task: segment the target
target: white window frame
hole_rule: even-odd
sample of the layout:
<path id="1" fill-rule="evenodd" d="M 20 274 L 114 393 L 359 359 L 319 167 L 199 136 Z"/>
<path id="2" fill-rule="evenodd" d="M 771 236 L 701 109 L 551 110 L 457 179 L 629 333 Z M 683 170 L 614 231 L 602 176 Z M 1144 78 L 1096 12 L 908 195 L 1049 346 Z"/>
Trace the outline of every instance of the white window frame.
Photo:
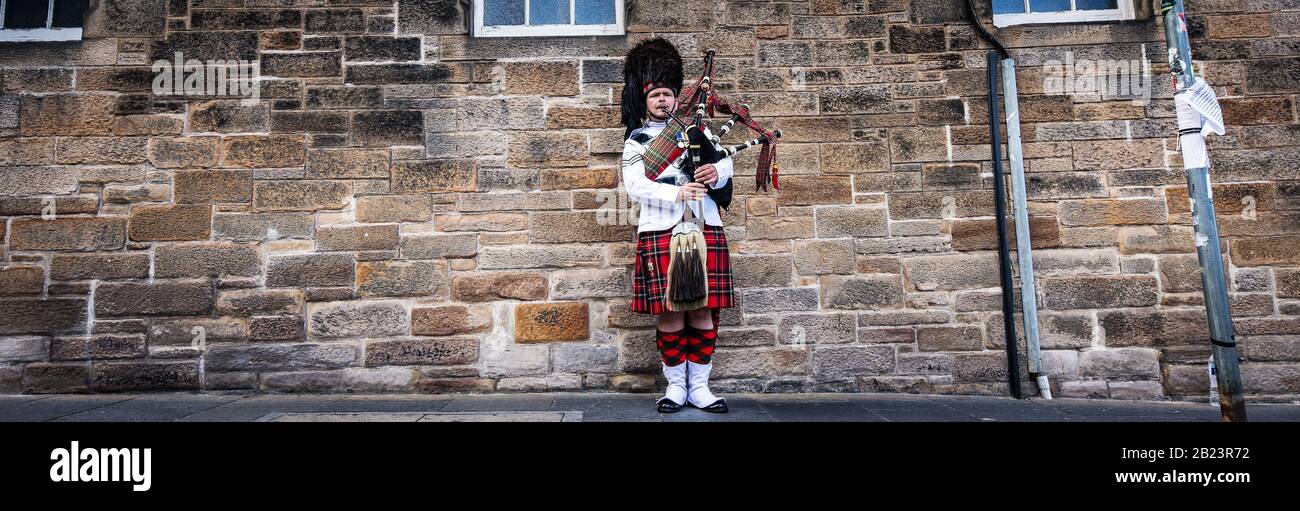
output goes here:
<path id="1" fill-rule="evenodd" d="M 1094 10 L 1076 10 L 1076 0 L 1070 0 L 1070 11 L 1043 12 L 1029 12 L 1029 0 L 1024 0 L 1026 13 L 993 14 L 993 25 L 1000 28 L 1015 25 L 1110 21 L 1132 20 L 1136 19 L 1136 15 L 1133 0 L 1117 0 L 1118 9 Z"/>
<path id="2" fill-rule="evenodd" d="M 500 26 L 484 26 L 485 0 L 473 0 L 473 37 L 527 37 L 550 36 L 608 36 L 625 34 L 624 0 L 614 0 L 615 23 L 598 25 L 554 24 L 550 25 L 528 25 L 530 0 L 524 0 L 524 25 Z M 570 0 L 570 20 L 576 20 L 576 0 Z"/>
<path id="3" fill-rule="evenodd" d="M 82 37 L 82 27 L 68 27 L 64 28 L 9 29 L 0 28 L 0 42 L 53 42 L 80 41 Z M 46 24 L 48 28 L 52 23 L 54 0 L 47 0 L 47 13 Z M 3 27 L 6 4 L 6 0 L 0 0 L 0 27 Z"/>

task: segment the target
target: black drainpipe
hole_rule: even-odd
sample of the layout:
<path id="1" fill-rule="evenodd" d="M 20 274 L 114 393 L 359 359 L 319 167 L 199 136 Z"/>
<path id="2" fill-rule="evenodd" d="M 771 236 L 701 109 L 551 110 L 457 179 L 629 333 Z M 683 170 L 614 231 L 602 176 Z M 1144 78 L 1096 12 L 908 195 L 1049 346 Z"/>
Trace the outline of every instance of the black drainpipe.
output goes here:
<path id="1" fill-rule="evenodd" d="M 1022 398 L 1021 391 L 1015 318 L 1014 291 L 1006 221 L 1005 188 L 1002 163 L 998 92 L 998 74 L 1001 58 L 1009 56 L 1004 47 L 983 28 L 974 12 L 971 0 L 965 0 L 967 13 L 971 23 L 984 39 L 988 40 L 996 49 L 988 51 L 988 85 L 989 123 L 991 138 L 991 155 L 994 174 L 995 211 L 998 242 L 1003 320 L 1005 331 L 1005 342 L 1008 361 L 1008 378 L 1011 395 L 1018 399 Z"/>

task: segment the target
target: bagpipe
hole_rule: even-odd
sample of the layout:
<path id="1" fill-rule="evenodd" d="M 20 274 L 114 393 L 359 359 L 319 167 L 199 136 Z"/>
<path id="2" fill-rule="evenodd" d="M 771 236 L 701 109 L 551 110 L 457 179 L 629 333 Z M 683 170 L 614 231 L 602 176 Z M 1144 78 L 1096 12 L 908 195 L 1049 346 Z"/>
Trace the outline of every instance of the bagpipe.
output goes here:
<path id="1" fill-rule="evenodd" d="M 762 146 L 756 174 L 756 189 L 766 191 L 769 179 L 773 189 L 779 189 L 778 174 L 779 168 L 775 162 L 775 142 L 782 135 L 780 130 L 769 131 L 754 122 L 750 115 L 748 105 L 742 104 L 736 109 L 716 95 L 712 86 L 714 50 L 708 50 L 705 55 L 703 74 L 699 80 L 682 91 L 675 112 L 664 108 L 669 120 L 665 128 L 654 138 L 648 142 L 643 159 L 647 175 L 651 180 L 659 180 L 663 170 L 679 158 L 683 159 L 681 174 L 661 177 L 665 181 L 678 186 L 694 181 L 695 170 L 706 164 L 712 164 L 755 145 Z M 688 205 L 684 220 L 674 227 L 672 232 L 665 304 L 672 311 L 694 310 L 706 306 L 708 296 L 707 247 L 699 219 L 694 218 Z M 742 123 L 760 135 L 756 139 L 719 150 L 714 146 L 738 123 Z M 720 207 L 727 208 L 732 202 L 732 179 L 720 188 L 708 188 L 707 193 Z M 714 135 L 708 128 L 705 117 L 712 117 L 716 111 L 732 116 Z M 695 114 L 689 123 L 681 119 L 693 109 Z"/>
<path id="2" fill-rule="evenodd" d="M 657 181 L 663 170 L 682 157 L 681 171 L 693 182 L 695 170 L 703 165 L 714 163 L 750 147 L 761 146 L 756 173 L 756 190 L 767 191 L 769 181 L 774 189 L 779 190 L 779 166 L 776 162 L 776 140 L 781 137 L 781 130 L 768 130 L 752 120 L 747 103 L 735 107 L 718 96 L 712 82 L 714 50 L 707 50 L 704 57 L 703 75 L 693 84 L 686 87 L 678 97 L 677 109 L 666 112 L 671 119 L 662 131 L 647 143 L 643 159 L 647 177 Z M 714 146 L 733 129 L 738 122 L 743 124 L 758 134 L 758 138 L 717 151 Z M 724 187 L 716 189 L 709 188 L 708 193 L 720 207 L 729 208 L 732 196 L 732 184 L 730 179 Z M 715 135 L 709 130 L 706 119 L 714 116 L 717 111 L 731 116 Z M 681 119 L 693 113 L 689 123 Z"/>

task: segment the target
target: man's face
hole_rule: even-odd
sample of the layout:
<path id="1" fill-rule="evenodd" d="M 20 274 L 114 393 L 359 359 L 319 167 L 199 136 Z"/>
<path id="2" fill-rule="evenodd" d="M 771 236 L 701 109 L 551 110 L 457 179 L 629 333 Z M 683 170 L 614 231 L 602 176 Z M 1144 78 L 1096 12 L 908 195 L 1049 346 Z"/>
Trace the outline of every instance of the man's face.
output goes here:
<path id="1" fill-rule="evenodd" d="M 646 95 L 646 107 L 651 118 L 660 121 L 665 121 L 668 117 L 662 110 L 666 108 L 671 109 L 675 109 L 675 95 L 671 89 L 662 87 L 653 89 Z"/>

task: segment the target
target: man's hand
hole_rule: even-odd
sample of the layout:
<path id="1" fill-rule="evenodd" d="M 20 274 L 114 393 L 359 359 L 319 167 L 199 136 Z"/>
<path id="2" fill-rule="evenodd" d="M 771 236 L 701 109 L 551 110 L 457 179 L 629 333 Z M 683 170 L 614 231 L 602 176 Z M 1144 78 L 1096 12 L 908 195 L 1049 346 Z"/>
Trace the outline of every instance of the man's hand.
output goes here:
<path id="1" fill-rule="evenodd" d="M 717 170 L 713 164 L 707 164 L 697 168 L 694 174 L 696 182 L 703 183 L 707 185 L 712 185 L 718 181 L 718 174 Z"/>
<path id="2" fill-rule="evenodd" d="M 697 183 L 688 183 L 680 187 L 678 194 L 678 201 L 681 202 L 700 200 L 707 194 L 707 190 L 704 185 Z"/>

